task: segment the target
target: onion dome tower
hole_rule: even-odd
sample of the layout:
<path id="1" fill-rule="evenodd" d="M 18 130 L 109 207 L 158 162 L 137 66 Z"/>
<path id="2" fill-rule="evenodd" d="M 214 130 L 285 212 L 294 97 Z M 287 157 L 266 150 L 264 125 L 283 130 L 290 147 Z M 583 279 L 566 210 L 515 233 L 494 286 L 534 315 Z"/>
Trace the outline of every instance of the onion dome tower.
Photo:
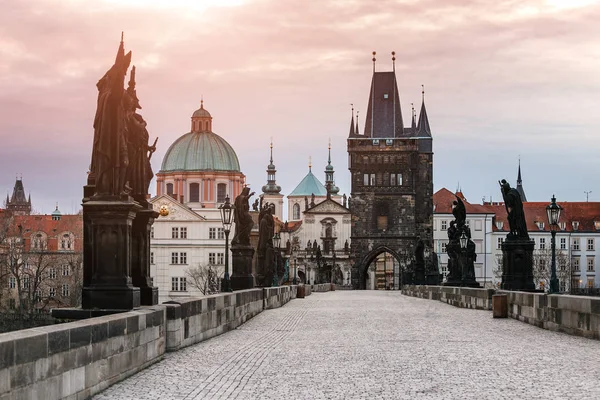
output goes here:
<path id="1" fill-rule="evenodd" d="M 281 220 L 283 219 L 283 195 L 279 192 L 281 192 L 281 187 L 276 184 L 276 168 L 273 162 L 273 144 L 271 141 L 270 146 L 270 162 L 266 169 L 267 175 L 267 184 L 262 187 L 263 196 L 263 201 L 271 203 L 275 205 L 275 211 L 274 215 Z"/>

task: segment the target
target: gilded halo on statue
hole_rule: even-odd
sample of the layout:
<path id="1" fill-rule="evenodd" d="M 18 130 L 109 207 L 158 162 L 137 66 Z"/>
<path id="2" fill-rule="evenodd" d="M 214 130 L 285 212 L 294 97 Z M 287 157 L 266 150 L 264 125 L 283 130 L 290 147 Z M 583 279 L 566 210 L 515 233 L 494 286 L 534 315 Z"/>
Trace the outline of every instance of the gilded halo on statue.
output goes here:
<path id="1" fill-rule="evenodd" d="M 166 205 L 162 205 L 159 210 L 159 215 L 165 217 L 169 215 L 169 209 Z"/>

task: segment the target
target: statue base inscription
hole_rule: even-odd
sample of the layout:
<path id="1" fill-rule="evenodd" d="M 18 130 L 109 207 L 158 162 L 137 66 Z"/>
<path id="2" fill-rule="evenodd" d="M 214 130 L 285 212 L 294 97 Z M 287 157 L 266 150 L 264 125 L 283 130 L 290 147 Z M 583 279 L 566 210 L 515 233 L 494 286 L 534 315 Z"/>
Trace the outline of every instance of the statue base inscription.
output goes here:
<path id="1" fill-rule="evenodd" d="M 533 276 L 533 252 L 535 244 L 534 240 L 524 239 L 510 239 L 502 243 L 502 249 L 503 257 L 502 264 L 503 270 L 501 288 L 505 290 L 526 291 L 535 291 L 535 286 Z"/>
<path id="2" fill-rule="evenodd" d="M 232 253 L 232 274 L 230 280 L 232 290 L 239 290 L 250 289 L 254 287 L 254 277 L 252 273 L 252 264 L 254 252 L 253 246 L 236 245 L 232 245 L 231 249 Z"/>

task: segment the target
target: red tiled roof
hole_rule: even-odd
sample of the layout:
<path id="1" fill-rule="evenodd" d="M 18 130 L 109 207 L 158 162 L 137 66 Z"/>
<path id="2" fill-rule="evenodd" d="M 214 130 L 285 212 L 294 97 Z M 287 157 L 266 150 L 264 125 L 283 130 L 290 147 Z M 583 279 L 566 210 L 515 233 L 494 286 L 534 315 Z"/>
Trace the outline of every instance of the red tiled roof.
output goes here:
<path id="1" fill-rule="evenodd" d="M 42 232 L 46 234 L 47 238 L 47 251 L 57 251 L 59 243 L 59 235 L 68 232 L 72 233 L 75 239 L 74 244 L 74 251 L 82 251 L 83 227 L 82 215 L 62 215 L 60 220 L 52 220 L 52 215 L 20 215 L 14 216 L 9 228 L 8 236 L 19 236 L 19 226 L 21 226 L 22 235 L 26 240 L 26 245 L 29 246 L 31 242 L 30 238 L 32 234 Z"/>
<path id="2" fill-rule="evenodd" d="M 294 232 L 302 225 L 302 221 L 301 220 L 299 221 L 294 221 L 288 222 L 288 232 Z"/>
<path id="3" fill-rule="evenodd" d="M 559 223 L 565 223 L 565 227 L 564 231 L 571 232 L 595 232 L 600 230 L 596 228 L 596 221 L 599 229 L 600 227 L 600 202 L 557 202 L 563 208 L 560 218 Z M 549 204 L 549 202 L 525 202 L 523 205 L 528 231 L 532 232 L 541 231 L 550 232 L 547 216 L 546 208 Z M 493 228 L 496 231 L 509 231 L 509 225 L 507 219 L 507 212 L 504 203 L 500 202 L 496 203 L 470 204 L 463 198 L 465 205 L 468 214 L 494 214 L 496 222 L 503 222 L 503 229 L 499 230 L 496 223 Z M 434 194 L 433 198 L 436 214 L 452 214 L 452 203 L 455 199 L 455 195 L 444 187 Z M 579 222 L 578 229 L 573 229 L 573 222 Z M 541 222 L 545 225 L 541 230 L 536 223 Z"/>

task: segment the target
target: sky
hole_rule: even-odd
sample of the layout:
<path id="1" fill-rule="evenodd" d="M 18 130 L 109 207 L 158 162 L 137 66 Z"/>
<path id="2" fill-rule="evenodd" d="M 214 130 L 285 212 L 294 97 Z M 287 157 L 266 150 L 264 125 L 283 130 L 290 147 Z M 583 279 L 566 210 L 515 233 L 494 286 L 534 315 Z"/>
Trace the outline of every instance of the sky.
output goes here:
<path id="1" fill-rule="evenodd" d="M 396 51 L 396 70 L 404 120 L 410 122 L 411 103 L 420 108 L 422 83 L 434 142 L 434 190 L 460 188 L 471 203 L 502 200 L 497 181 L 504 177 L 514 184 L 520 157 L 525 192 L 529 201 L 549 201 L 553 193 L 559 201 L 586 201 L 586 190 L 590 201 L 600 201 L 599 154 L 600 142 L 600 0 L 322 0 L 316 1 L 262 0 L 0 0 L 0 194 L 11 192 L 17 175 L 21 176 L 37 212 L 50 213 L 57 202 L 63 214 L 79 210 L 91 153 L 98 80 L 112 64 L 123 30 L 126 49 L 132 51 L 137 74 L 137 92 L 152 140 L 160 137 L 151 163 L 156 172 L 169 145 L 189 130 L 191 113 L 199 107 L 201 98 L 213 117 L 213 130 L 234 147 L 248 182 L 256 191 L 265 183 L 270 143 L 273 139 L 277 182 L 289 194 L 308 171 L 308 159 L 312 156 L 313 172 L 323 182 L 329 139 L 332 146 L 332 159 L 341 193 L 350 193 L 346 146 L 352 104 L 365 116 L 372 71 L 371 51 L 377 51 L 377 71 L 391 70 L 391 52 Z"/>

